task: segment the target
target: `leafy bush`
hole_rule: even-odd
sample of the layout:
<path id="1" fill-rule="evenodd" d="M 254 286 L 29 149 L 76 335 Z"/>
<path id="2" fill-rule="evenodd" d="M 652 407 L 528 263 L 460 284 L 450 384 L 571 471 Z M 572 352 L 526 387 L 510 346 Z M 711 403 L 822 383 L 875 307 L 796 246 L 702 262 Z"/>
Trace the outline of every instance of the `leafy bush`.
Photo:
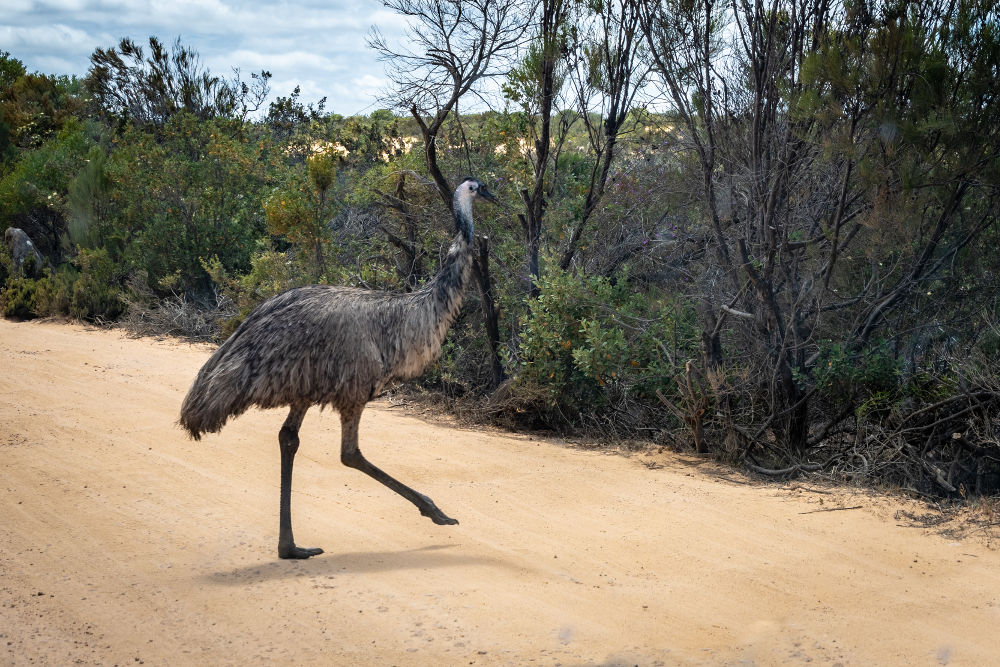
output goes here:
<path id="1" fill-rule="evenodd" d="M 13 260 L 9 248 L 4 244 L 0 244 L 0 286 L 5 285 L 9 277 L 9 276 L 13 274 Z"/>
<path id="2" fill-rule="evenodd" d="M 579 421 L 580 416 L 613 409 L 648 412 L 658 404 L 658 396 L 675 394 L 674 377 L 685 360 L 696 353 L 692 312 L 650 295 L 635 294 L 626 284 L 599 277 L 584 278 L 552 268 L 540 277 L 541 297 L 531 302 L 530 311 L 523 323 L 515 383 L 528 396 L 544 397 L 547 408 L 572 422 Z"/>
<path id="3" fill-rule="evenodd" d="M 824 399 L 834 405 L 861 404 L 884 401 L 898 389 L 901 379 L 899 362 L 884 344 L 876 344 L 866 351 L 859 353 L 851 352 L 843 343 L 825 341 L 820 344 L 819 357 L 813 373 L 815 385 Z"/>
<path id="4" fill-rule="evenodd" d="M 70 183 L 85 161 L 92 144 L 91 133 L 93 126 L 72 119 L 58 132 L 37 149 L 23 154 L 10 171 L 0 178 L 0 227 L 17 226 L 24 230 L 42 253 L 52 257 L 58 249 L 58 236 L 66 230 L 66 196 Z"/>
<path id="5" fill-rule="evenodd" d="M 187 114 L 177 114 L 167 122 L 159 139 L 133 128 L 117 139 L 107 163 L 110 194 L 109 213 L 101 223 L 100 236 L 107 239 L 105 246 L 117 250 L 130 269 L 145 270 L 152 286 L 179 271 L 180 288 L 206 288 L 210 283 L 201 262 L 216 256 L 228 272 L 243 272 L 250 268 L 250 259 L 256 240 L 264 235 L 265 229 L 262 201 L 267 188 L 271 163 L 270 144 L 267 140 L 253 141 L 235 135 L 225 122 L 217 120 L 201 122 Z"/>
<path id="6" fill-rule="evenodd" d="M 122 276 L 104 249 L 94 250 L 81 249 L 78 258 L 79 270 L 71 264 L 64 264 L 54 271 L 47 269 L 45 276 L 36 280 L 27 278 L 9 278 L 0 297 L 4 317 L 28 318 L 53 315 L 66 315 L 90 321 L 113 321 L 123 313 L 125 308 L 120 285 Z"/>
<path id="7" fill-rule="evenodd" d="M 27 278 L 9 278 L 3 291 L 0 295 L 0 304 L 4 317 L 26 319 L 37 317 L 36 306 L 36 297 L 37 281 Z"/>
<path id="8" fill-rule="evenodd" d="M 42 316 L 55 315 L 70 315 L 74 285 L 79 276 L 79 272 L 70 264 L 63 264 L 55 272 L 49 271 L 46 276 L 37 281 L 36 300 L 36 309 L 38 314 Z"/>
<path id="9" fill-rule="evenodd" d="M 78 259 L 80 266 L 80 276 L 72 285 L 69 309 L 71 316 L 91 321 L 111 321 L 120 316 L 125 310 L 125 303 L 122 297 L 121 282 L 122 276 L 105 249 L 91 250 L 81 249 Z"/>

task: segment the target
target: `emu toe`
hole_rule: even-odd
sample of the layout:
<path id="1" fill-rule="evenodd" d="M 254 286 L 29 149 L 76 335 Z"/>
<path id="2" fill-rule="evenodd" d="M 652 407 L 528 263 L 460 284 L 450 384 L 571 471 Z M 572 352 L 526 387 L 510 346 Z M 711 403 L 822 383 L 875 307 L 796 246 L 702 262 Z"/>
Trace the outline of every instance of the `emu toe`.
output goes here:
<path id="1" fill-rule="evenodd" d="M 446 515 L 439 509 L 435 505 L 421 510 L 422 515 L 430 518 L 435 524 L 442 525 L 458 525 L 458 520 L 451 518 Z"/>
<path id="2" fill-rule="evenodd" d="M 324 553 L 322 548 L 304 548 L 293 545 L 290 547 L 283 547 L 279 546 L 278 553 L 279 557 L 283 559 L 306 559 L 313 556 Z"/>

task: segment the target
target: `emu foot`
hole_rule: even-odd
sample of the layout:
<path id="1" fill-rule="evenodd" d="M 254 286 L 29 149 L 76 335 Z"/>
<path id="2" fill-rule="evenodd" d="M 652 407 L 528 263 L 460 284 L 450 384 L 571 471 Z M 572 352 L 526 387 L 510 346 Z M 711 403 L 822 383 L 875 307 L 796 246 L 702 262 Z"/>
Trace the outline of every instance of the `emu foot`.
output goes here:
<path id="1" fill-rule="evenodd" d="M 432 502 L 428 500 L 428 506 L 421 508 L 420 511 L 421 515 L 428 517 L 436 524 L 441 525 L 457 525 L 459 522 L 455 519 L 451 518 L 446 515 Z"/>
<path id="2" fill-rule="evenodd" d="M 318 555 L 323 553 L 323 548 L 304 548 L 293 545 L 289 546 L 283 546 L 279 545 L 278 550 L 279 558 L 286 559 L 306 559 L 312 556 Z"/>

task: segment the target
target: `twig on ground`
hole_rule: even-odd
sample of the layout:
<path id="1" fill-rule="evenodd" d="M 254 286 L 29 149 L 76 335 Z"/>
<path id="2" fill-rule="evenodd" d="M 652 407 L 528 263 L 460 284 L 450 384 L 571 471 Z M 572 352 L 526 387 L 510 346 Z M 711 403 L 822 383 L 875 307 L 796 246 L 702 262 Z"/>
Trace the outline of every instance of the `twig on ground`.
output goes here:
<path id="1" fill-rule="evenodd" d="M 861 505 L 856 506 L 846 507 L 839 507 L 825 508 L 801 512 L 798 514 L 806 514 L 824 512 L 840 511 L 860 509 L 864 507 Z"/>

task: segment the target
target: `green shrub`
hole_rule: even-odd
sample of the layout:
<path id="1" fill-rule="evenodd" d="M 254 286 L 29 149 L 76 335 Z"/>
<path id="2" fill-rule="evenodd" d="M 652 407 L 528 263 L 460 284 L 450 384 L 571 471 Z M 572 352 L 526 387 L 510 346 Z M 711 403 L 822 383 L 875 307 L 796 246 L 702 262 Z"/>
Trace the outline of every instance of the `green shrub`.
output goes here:
<path id="1" fill-rule="evenodd" d="M 269 188 L 268 142 L 250 142 L 233 134 L 222 120 L 201 121 L 183 112 L 172 117 L 156 137 L 138 128 L 127 129 L 117 140 L 106 162 L 107 214 L 94 219 L 91 230 L 128 269 L 146 271 L 150 286 L 157 286 L 163 278 L 178 274 L 181 289 L 203 289 L 211 283 L 200 262 L 215 256 L 229 272 L 242 273 L 249 268 L 254 242 L 266 232 L 262 201 Z"/>
<path id="2" fill-rule="evenodd" d="M 38 264 L 35 253 L 31 253 L 25 258 L 21 268 L 22 274 L 26 277 L 36 278 L 41 271 L 41 267 Z"/>
<path id="3" fill-rule="evenodd" d="M 625 403 L 650 406 L 658 402 L 657 394 L 670 395 L 676 391 L 674 377 L 683 363 L 697 352 L 693 310 L 678 307 L 654 294 L 634 294 L 629 286 L 598 277 L 585 278 L 551 269 L 538 280 L 542 295 L 530 303 L 530 311 L 523 323 L 514 391 L 526 396 L 546 396 L 548 407 L 568 416 L 597 412 Z"/>
<path id="4" fill-rule="evenodd" d="M 81 249 L 78 259 L 80 266 L 80 276 L 73 284 L 69 308 L 71 316 L 90 321 L 106 321 L 118 318 L 126 310 L 120 285 L 121 279 L 114 263 L 109 257 L 105 249 L 91 250 Z"/>
<path id="5" fill-rule="evenodd" d="M 892 355 L 885 343 L 878 343 L 859 353 L 849 351 L 844 344 L 830 341 L 822 341 L 820 347 L 819 358 L 812 376 L 822 398 L 834 405 L 843 405 L 853 401 L 864 411 L 869 411 L 886 405 L 898 396 L 901 377 L 899 361 Z"/>
<path id="6" fill-rule="evenodd" d="M 0 227 L 10 225 L 20 216 L 30 216 L 34 218 L 62 217 L 64 212 L 64 197 L 69 182 L 84 163 L 91 143 L 85 124 L 71 118 L 58 133 L 48 138 L 39 148 L 24 153 L 8 172 L 0 178 Z"/>
<path id="7" fill-rule="evenodd" d="M 37 317 L 36 306 L 36 297 L 37 281 L 27 278 L 16 278 L 9 278 L 0 297 L 0 304 L 4 317 L 27 319 Z"/>
<path id="8" fill-rule="evenodd" d="M 0 286 L 5 285 L 9 277 L 14 273 L 13 268 L 13 260 L 8 247 L 4 244 L 0 244 Z"/>
<path id="9" fill-rule="evenodd" d="M 70 264 L 64 264 L 55 271 L 48 271 L 46 276 L 37 281 L 36 300 L 36 311 L 40 316 L 59 315 L 69 315 L 71 306 L 74 285 L 79 275 L 78 271 Z"/>

